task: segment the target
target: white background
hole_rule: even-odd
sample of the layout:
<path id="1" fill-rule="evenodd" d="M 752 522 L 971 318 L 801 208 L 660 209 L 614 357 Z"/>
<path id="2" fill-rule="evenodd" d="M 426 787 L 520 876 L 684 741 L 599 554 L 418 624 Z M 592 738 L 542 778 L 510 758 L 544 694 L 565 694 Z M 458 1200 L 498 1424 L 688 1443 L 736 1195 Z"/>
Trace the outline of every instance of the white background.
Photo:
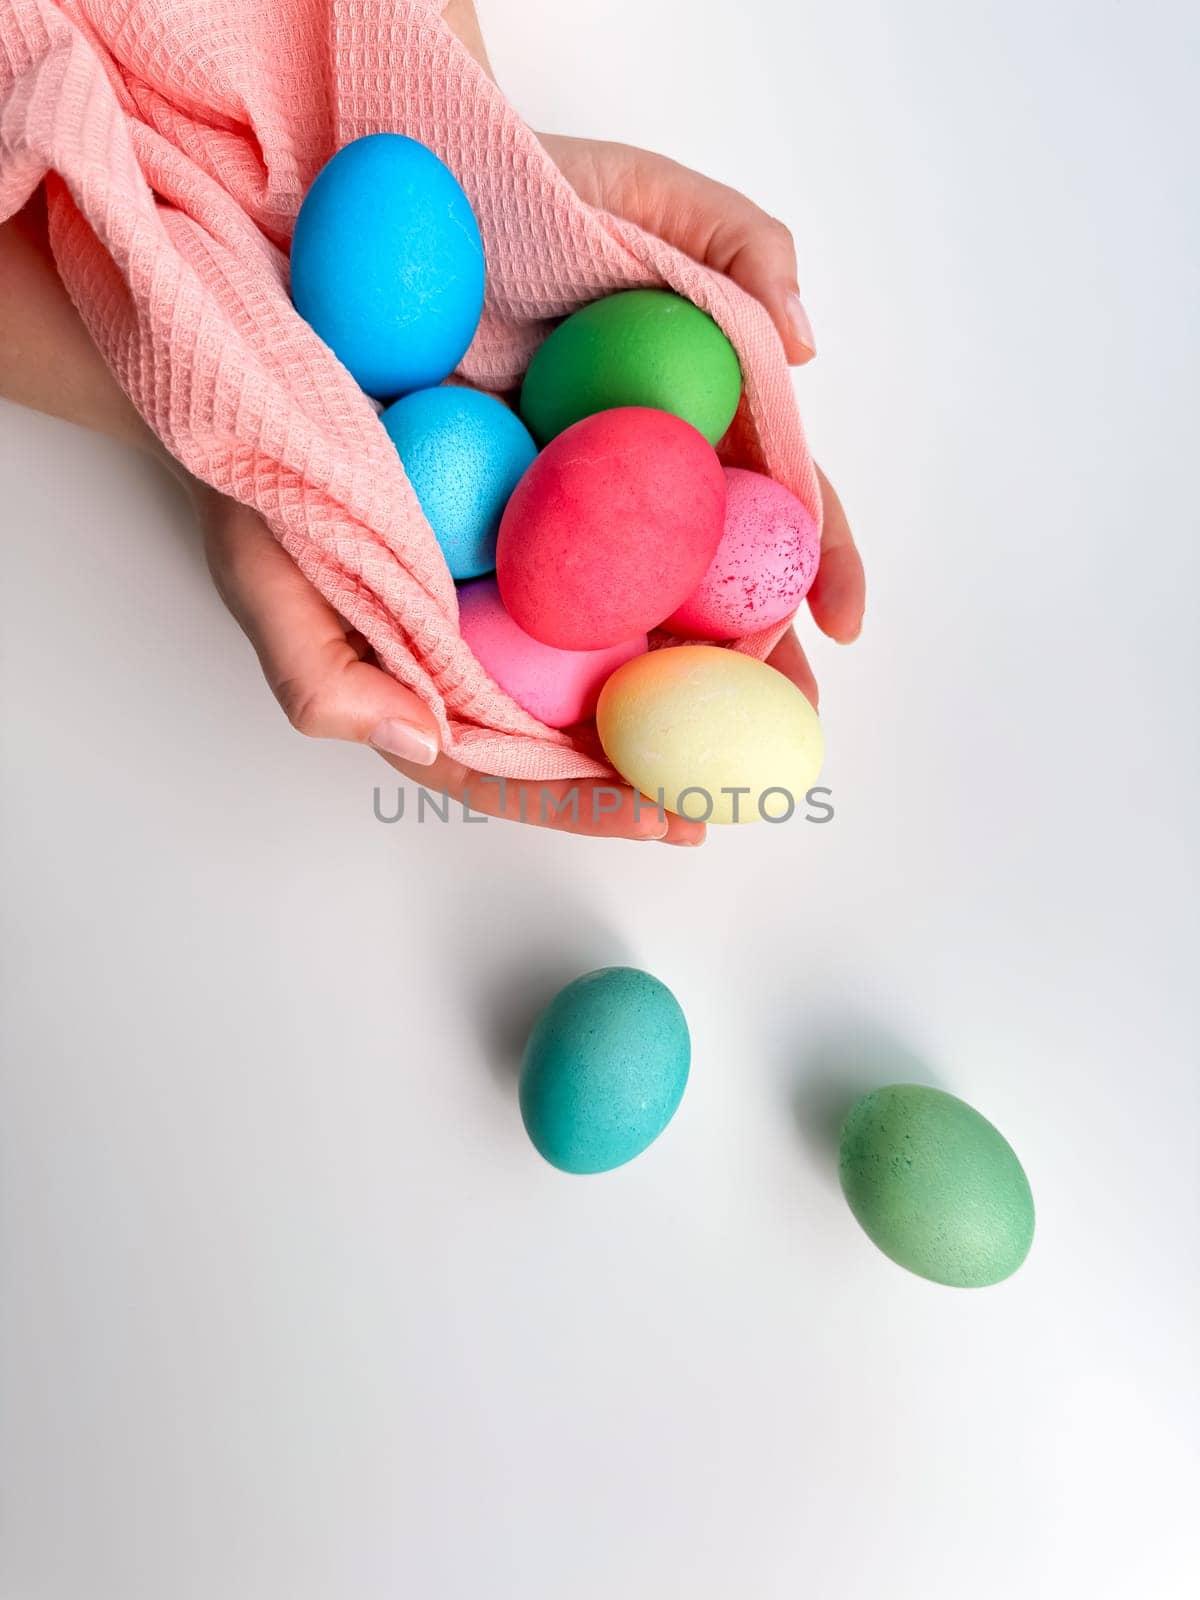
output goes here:
<path id="1" fill-rule="evenodd" d="M 1196 1592 L 1197 1085 L 1196 1076 L 1197 297 L 1194 186 L 1196 34 L 1182 8 L 1037 1 L 729 5 L 492 0 L 483 15 L 500 80 L 534 125 L 648 143 L 750 191 L 793 225 L 822 357 L 796 380 L 817 453 L 843 491 L 870 564 L 868 627 L 853 650 L 817 644 L 835 822 L 722 833 L 699 852 L 575 840 L 502 826 L 381 826 L 371 792 L 392 775 L 363 750 L 305 743 L 288 730 L 212 591 L 176 488 L 118 448 L 7 407 L 0 430 L 7 592 L 3 615 L 4 1069 L 0 1102 L 0 1595 L 5 1600 L 728 1600 L 1077 1596 L 1173 1600 Z M 859 1088 L 912 1077 L 944 1084 L 994 1119 L 1023 1156 L 1038 1200 L 1039 1237 L 1022 1273 L 992 1291 L 951 1292 L 901 1273 L 868 1245 L 838 1195 L 831 1129 Z M 606 1178 L 567 1179 L 534 1155 L 516 1114 L 512 1054 L 536 1005 L 576 972 L 621 960 L 646 966 L 676 989 L 694 1030 L 693 1078 L 675 1123 L 645 1158 Z"/>

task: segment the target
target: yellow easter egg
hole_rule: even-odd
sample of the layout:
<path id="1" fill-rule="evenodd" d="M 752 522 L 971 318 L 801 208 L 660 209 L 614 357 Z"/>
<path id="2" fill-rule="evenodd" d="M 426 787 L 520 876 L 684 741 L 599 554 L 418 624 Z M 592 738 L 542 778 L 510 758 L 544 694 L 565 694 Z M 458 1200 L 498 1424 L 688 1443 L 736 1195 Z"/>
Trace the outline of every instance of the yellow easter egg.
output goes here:
<path id="1" fill-rule="evenodd" d="M 819 775 L 824 751 L 820 723 L 810 704 L 790 680 L 766 664 L 732 650 L 708 645 L 662 648 L 624 663 L 605 683 L 596 711 L 598 732 L 608 760 L 628 783 L 667 809 L 696 820 L 723 824 L 785 819 L 803 808 L 804 797 Z"/>

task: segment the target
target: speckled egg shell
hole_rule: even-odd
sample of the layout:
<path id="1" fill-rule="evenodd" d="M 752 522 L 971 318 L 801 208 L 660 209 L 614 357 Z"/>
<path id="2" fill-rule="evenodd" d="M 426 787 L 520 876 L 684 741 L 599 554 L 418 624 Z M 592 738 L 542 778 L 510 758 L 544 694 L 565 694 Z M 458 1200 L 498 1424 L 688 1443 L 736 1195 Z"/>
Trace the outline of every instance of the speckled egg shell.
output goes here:
<path id="1" fill-rule="evenodd" d="M 714 446 L 730 426 L 740 398 L 742 382 L 739 360 L 730 342 L 710 316 L 685 299 L 666 290 L 642 289 L 621 292 L 591 303 L 565 319 L 545 340 L 528 366 L 519 406 L 532 433 L 542 445 L 582 418 L 615 407 L 635 406 L 657 408 L 687 420 Z"/>
<path id="2" fill-rule="evenodd" d="M 717 640 L 735 639 L 781 622 L 793 614 L 809 590 L 817 570 L 820 540 L 816 521 L 800 501 L 783 486 L 765 475 L 738 468 L 725 468 L 727 495 L 723 535 L 715 556 L 697 588 L 663 625 L 680 637 Z"/>
<path id="3" fill-rule="evenodd" d="M 497 550 L 497 578 L 506 608 L 523 629 L 541 642 L 565 649 L 597 649 L 619 644 L 658 625 L 696 586 L 715 553 L 722 533 L 726 491 L 724 475 L 714 450 L 691 425 L 662 411 L 625 407 L 583 419 L 553 440 L 538 456 L 515 489 L 502 518 Z"/>
<path id="4" fill-rule="evenodd" d="M 386 409 L 380 419 L 396 447 L 408 477 L 456 580 L 474 578 L 494 570 L 496 539 L 503 511 L 516 485 L 536 455 L 536 446 L 520 419 L 503 402 L 489 394 L 458 386 L 446 386 L 413 392 Z"/>
<path id="5" fill-rule="evenodd" d="M 685 1015 L 670 990 L 652 975 L 635 968 L 613 967 L 586 974 L 564 987 L 538 1017 L 526 1045 L 519 1083 L 519 1103 L 525 1127 L 535 1147 L 548 1162 L 567 1173 L 586 1174 L 611 1170 L 635 1158 L 662 1133 L 681 1101 L 690 1069 L 690 1040 Z"/>
<path id="6" fill-rule="evenodd" d="M 355 140 L 338 151 L 318 173 L 299 208 L 291 248 L 291 289 L 294 306 L 368 394 L 383 399 L 440 383 L 460 362 L 478 326 L 484 297 L 484 256 L 481 238 L 470 204 L 454 176 L 432 151 L 416 141 L 395 133 L 377 133 Z"/>
<path id="7" fill-rule="evenodd" d="M 591 651 L 566 651 L 542 644 L 523 631 L 505 610 L 495 580 L 485 578 L 459 589 L 458 597 L 461 634 L 485 670 L 520 706 L 551 727 L 566 727 L 592 716 L 603 683 L 616 668 L 648 648 L 646 634 L 607 649 Z"/>
<path id="8" fill-rule="evenodd" d="M 619 668 L 603 687 L 597 706 L 597 728 L 607 758 L 626 781 L 647 796 L 692 819 L 722 824 L 785 820 L 802 809 L 805 796 L 819 775 L 823 754 L 822 732 L 815 711 L 792 682 L 770 666 L 727 648 L 710 645 L 680 645 L 658 649 Z"/>
<path id="9" fill-rule="evenodd" d="M 940 1284 L 977 1288 L 1001 1282 L 1020 1267 L 1030 1249 L 1034 1231 L 1034 1205 L 1028 1181 L 1015 1152 L 995 1127 L 969 1105 L 949 1094 L 929 1086 L 895 1085 L 864 1095 L 849 1112 L 841 1134 L 840 1171 L 842 1189 L 857 1221 L 882 1252 L 907 1270 Z"/>

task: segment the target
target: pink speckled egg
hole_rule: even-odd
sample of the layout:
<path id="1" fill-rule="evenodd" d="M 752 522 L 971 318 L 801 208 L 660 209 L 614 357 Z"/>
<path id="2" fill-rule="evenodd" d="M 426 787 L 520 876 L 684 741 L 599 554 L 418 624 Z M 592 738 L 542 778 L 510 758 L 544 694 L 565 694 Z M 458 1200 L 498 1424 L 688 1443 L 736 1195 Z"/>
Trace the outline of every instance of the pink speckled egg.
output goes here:
<path id="1" fill-rule="evenodd" d="M 485 670 L 521 707 L 551 727 L 565 727 L 592 716 L 601 687 L 615 669 L 648 649 L 648 640 L 644 633 L 616 645 L 594 650 L 563 650 L 541 643 L 522 630 L 505 609 L 495 579 L 486 578 L 461 587 L 458 594 L 461 634 Z"/>
<path id="2" fill-rule="evenodd" d="M 592 650 L 620 644 L 661 623 L 696 589 L 723 536 L 726 480 L 712 446 L 694 427 L 676 416 L 651 408 L 623 407 L 588 416 L 556 436 L 529 466 L 507 504 L 498 535 L 496 575 L 506 608 L 522 629 L 542 643 L 570 650 Z"/>
<path id="3" fill-rule="evenodd" d="M 712 562 L 696 589 L 662 625 L 685 639 L 734 640 L 790 617 L 809 590 L 817 570 L 820 540 L 817 524 L 803 504 L 782 485 L 761 474 L 737 468 L 725 468 L 727 492 L 724 532 Z"/>

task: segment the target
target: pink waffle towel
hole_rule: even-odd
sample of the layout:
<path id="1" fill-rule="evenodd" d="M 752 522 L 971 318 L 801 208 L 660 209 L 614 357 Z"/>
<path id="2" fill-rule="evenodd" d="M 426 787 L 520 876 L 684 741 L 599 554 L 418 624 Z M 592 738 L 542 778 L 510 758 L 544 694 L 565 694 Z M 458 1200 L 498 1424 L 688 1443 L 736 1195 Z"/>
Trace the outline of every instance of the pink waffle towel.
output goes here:
<path id="1" fill-rule="evenodd" d="M 764 309 L 736 286 L 627 222 L 583 204 L 505 99 L 446 26 L 431 0 L 0 0 L 0 221 L 10 217 L 46 179 L 51 243 L 62 278 L 99 348 L 148 424 L 193 474 L 257 509 L 301 569 L 346 620 L 369 640 L 382 664 L 433 708 L 448 752 L 479 771 L 531 779 L 586 777 L 610 771 L 586 741 L 546 727 L 519 708 L 483 671 L 459 636 L 455 590 L 438 546 L 371 403 L 289 303 L 287 250 L 298 206 L 317 169 L 344 143 L 377 130 L 400 131 L 430 146 L 460 179 L 484 236 L 488 278 L 484 318 L 459 373 L 469 383 L 499 392 L 513 388 L 555 319 L 600 296 L 631 287 L 667 285 L 709 311 L 737 347 L 746 393 L 723 454 L 782 480 L 820 519 L 820 497 L 779 339 Z M 764 657 L 782 631 L 745 639 L 738 647 Z"/>

